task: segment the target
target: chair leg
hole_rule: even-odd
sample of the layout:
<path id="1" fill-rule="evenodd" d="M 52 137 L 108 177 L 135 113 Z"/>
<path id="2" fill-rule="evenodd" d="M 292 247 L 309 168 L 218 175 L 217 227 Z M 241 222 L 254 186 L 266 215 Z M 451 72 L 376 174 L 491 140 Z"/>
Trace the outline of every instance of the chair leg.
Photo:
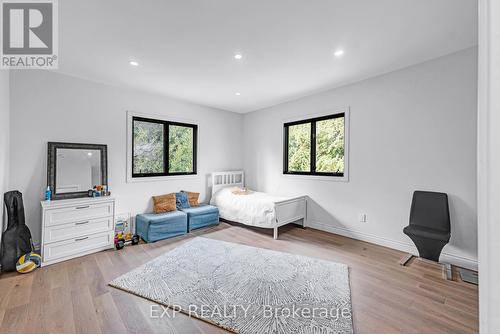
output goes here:
<path id="1" fill-rule="evenodd" d="M 447 263 L 439 263 L 441 264 L 443 268 L 442 275 L 443 279 L 448 280 L 452 280 L 452 269 L 451 264 Z"/>
<path id="2" fill-rule="evenodd" d="M 447 263 L 439 262 L 438 264 L 441 266 L 442 270 L 442 278 L 445 280 L 452 280 L 452 269 L 451 264 Z M 409 253 L 403 257 L 399 262 L 400 266 L 406 266 L 407 263 L 415 256 Z M 419 260 L 424 261 L 435 263 L 435 261 L 428 260 L 420 257 Z"/>
<path id="3" fill-rule="evenodd" d="M 403 257 L 399 262 L 400 265 L 402 266 L 406 266 L 406 265 L 414 256 L 413 254 L 409 253 Z"/>
<path id="4" fill-rule="evenodd" d="M 274 240 L 277 240 L 278 236 L 278 227 L 275 227 L 273 232 L 273 236 Z"/>

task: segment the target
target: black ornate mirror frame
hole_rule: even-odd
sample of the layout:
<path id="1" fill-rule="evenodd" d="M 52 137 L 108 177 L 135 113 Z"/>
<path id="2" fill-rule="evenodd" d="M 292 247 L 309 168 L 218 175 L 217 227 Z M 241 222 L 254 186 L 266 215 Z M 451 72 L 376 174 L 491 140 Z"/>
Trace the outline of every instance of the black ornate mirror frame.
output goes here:
<path id="1" fill-rule="evenodd" d="M 108 185 L 107 172 L 107 145 L 91 144 L 74 143 L 52 142 L 48 142 L 47 167 L 47 186 L 49 186 L 52 192 L 52 199 L 56 200 L 61 199 L 88 197 L 88 191 L 72 192 L 56 194 L 56 190 L 57 156 L 57 149 L 71 149 L 94 150 L 100 150 L 101 172 L 101 185 Z"/>

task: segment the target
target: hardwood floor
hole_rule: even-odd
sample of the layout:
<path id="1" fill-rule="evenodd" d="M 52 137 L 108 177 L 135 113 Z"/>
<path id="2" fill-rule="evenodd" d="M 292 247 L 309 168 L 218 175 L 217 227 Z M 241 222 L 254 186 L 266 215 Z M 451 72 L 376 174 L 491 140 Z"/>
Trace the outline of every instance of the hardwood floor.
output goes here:
<path id="1" fill-rule="evenodd" d="M 38 269 L 31 274 L 19 275 L 15 273 L 1 274 L 0 279 L 0 333 L 199 333 L 222 333 L 226 331 L 202 321 L 179 314 L 173 317 L 151 318 L 150 313 L 152 302 L 122 291 L 106 286 L 109 281 L 147 261 L 168 251 L 196 236 L 200 236 L 319 258 L 347 264 L 350 270 L 350 275 L 354 329 L 355 333 L 478 333 L 478 287 L 459 281 L 455 272 L 453 281 L 446 281 L 441 278 L 441 268 L 437 265 L 414 258 L 407 267 L 401 267 L 398 263 L 404 253 L 379 246 L 315 230 L 288 226 L 280 228 L 280 240 L 273 240 L 271 231 L 249 228 L 222 223 L 216 227 L 196 231 L 188 235 L 154 243 L 127 247 L 120 251 L 109 250 Z"/>

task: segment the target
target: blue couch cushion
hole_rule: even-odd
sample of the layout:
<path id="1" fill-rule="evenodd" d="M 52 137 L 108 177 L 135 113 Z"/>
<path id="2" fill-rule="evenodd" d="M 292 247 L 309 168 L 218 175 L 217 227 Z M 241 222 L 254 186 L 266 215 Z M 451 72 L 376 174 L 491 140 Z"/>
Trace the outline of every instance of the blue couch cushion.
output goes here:
<path id="1" fill-rule="evenodd" d="M 181 210 L 186 213 L 189 217 L 201 215 L 210 214 L 214 214 L 219 212 L 218 208 L 214 206 L 210 205 L 203 204 L 197 207 L 192 207 L 184 209 Z"/>
<path id="2" fill-rule="evenodd" d="M 181 217 L 185 217 L 185 214 L 181 211 L 173 211 L 164 213 L 156 214 L 152 213 L 140 214 L 136 216 L 146 220 L 150 223 L 162 223 L 162 222 L 175 220 L 177 218 Z"/>
<path id="3" fill-rule="evenodd" d="M 161 214 L 140 214 L 136 216 L 136 232 L 141 238 L 147 242 L 152 242 L 176 236 L 186 234 L 188 230 L 187 215 L 181 211 L 175 211 Z"/>
<path id="4" fill-rule="evenodd" d="M 178 210 L 190 208 L 190 205 L 188 199 L 188 194 L 184 192 L 179 192 L 177 193 L 176 194 L 176 206 Z"/>

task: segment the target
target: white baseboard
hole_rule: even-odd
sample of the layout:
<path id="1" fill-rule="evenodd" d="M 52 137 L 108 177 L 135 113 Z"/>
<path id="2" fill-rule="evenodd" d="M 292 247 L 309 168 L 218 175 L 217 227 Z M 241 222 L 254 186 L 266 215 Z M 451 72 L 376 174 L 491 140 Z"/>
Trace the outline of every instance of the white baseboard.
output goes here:
<path id="1" fill-rule="evenodd" d="M 370 234 L 341 227 L 331 226 L 331 225 L 319 222 L 308 221 L 307 226 L 308 227 L 336 234 L 367 242 L 394 249 L 413 254 L 418 256 L 418 252 L 416 248 L 413 244 L 394 240 Z M 478 269 L 478 264 L 477 260 L 468 258 L 445 252 L 442 252 L 440 259 L 443 262 L 452 263 L 450 264 L 477 271 Z"/>

